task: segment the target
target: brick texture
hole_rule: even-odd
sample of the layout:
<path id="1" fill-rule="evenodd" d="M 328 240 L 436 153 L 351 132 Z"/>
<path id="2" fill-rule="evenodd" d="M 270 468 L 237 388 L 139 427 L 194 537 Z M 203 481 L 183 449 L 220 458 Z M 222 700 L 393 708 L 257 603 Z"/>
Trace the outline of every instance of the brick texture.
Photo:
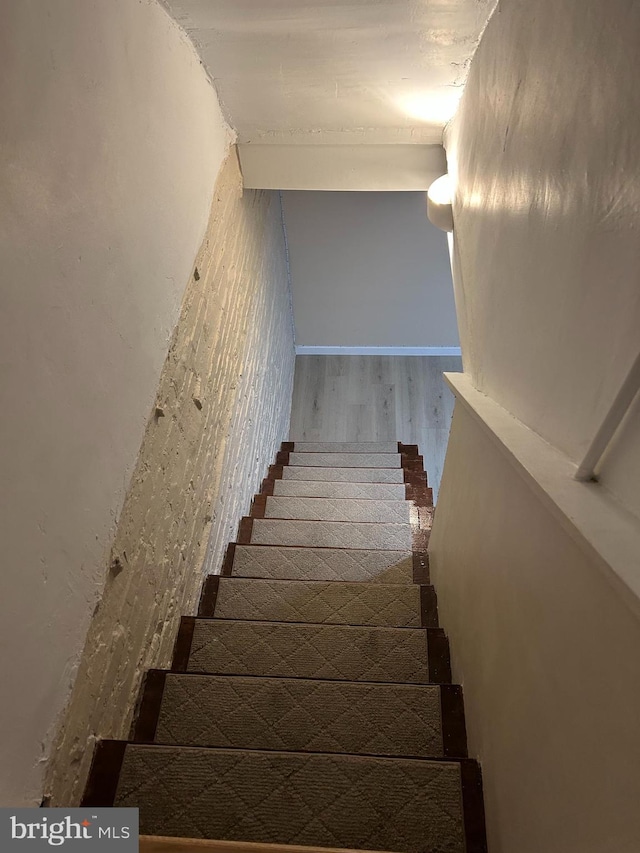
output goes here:
<path id="1" fill-rule="evenodd" d="M 48 770 L 47 792 L 55 805 L 77 804 L 84 786 L 96 737 L 127 738 L 141 677 L 147 668 L 168 666 L 180 614 L 194 613 L 203 573 L 219 571 L 227 541 L 234 539 L 236 528 L 288 428 L 294 365 L 293 330 L 279 199 L 277 193 L 242 190 L 236 154 L 233 150 L 218 176 L 207 235 L 199 253 L 162 374 L 155 409 L 150 418 L 136 468 L 118 525 L 103 595 L 92 621 L 70 701 L 65 713 Z"/>

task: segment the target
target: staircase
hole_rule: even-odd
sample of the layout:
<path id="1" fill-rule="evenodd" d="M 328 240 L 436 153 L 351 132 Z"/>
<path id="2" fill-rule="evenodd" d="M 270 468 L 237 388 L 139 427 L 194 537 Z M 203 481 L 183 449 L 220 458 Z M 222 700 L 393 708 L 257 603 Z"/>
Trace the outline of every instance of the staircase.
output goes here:
<path id="1" fill-rule="evenodd" d="M 130 742 L 100 741 L 96 750 L 83 805 L 140 807 L 140 829 L 144 835 L 421 853 L 483 853 L 486 849 L 480 770 L 467 756 L 461 687 L 452 684 L 447 639 L 438 623 L 436 596 L 428 578 L 427 546 L 433 507 L 418 448 L 394 443 L 285 443 L 229 550 L 220 576 L 209 576 L 205 582 L 197 617 L 182 617 L 171 671 L 152 670 L 147 674 Z"/>

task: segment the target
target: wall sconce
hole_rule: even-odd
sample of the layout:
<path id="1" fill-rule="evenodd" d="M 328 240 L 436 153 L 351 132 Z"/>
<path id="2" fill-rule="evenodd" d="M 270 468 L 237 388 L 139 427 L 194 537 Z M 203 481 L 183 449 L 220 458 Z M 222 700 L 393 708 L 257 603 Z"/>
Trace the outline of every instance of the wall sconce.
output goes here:
<path id="1" fill-rule="evenodd" d="M 430 222 L 440 229 L 447 232 L 452 232 L 454 227 L 452 211 L 452 188 L 449 175 L 445 174 L 440 177 L 430 185 L 427 196 L 427 215 Z"/>

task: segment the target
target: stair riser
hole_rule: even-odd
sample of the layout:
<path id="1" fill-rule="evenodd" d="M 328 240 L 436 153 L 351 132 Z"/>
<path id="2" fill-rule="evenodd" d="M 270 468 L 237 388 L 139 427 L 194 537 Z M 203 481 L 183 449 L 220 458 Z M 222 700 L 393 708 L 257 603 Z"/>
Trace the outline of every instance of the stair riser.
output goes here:
<path id="1" fill-rule="evenodd" d="M 409 551 L 401 552 L 396 551 L 316 548 L 234 545 L 230 573 L 237 576 L 274 578 L 300 580 L 397 583 L 413 583 L 413 557 Z"/>
<path id="2" fill-rule="evenodd" d="M 288 458 L 288 465 L 293 466 L 316 467 L 373 468 L 402 468 L 402 456 L 397 453 L 377 453 L 373 454 L 359 453 L 333 453 L 329 452 L 317 453 L 301 453 L 293 451 Z"/>
<path id="3" fill-rule="evenodd" d="M 405 501 L 407 488 L 401 484 L 375 484 L 339 483 L 315 481 L 276 480 L 273 484 L 273 495 L 279 497 L 303 497 L 374 500 L 385 501 Z"/>
<path id="4" fill-rule="evenodd" d="M 377 453 L 395 454 L 399 452 L 398 442 L 367 442 L 355 443 L 351 442 L 333 443 L 311 442 L 301 442 L 295 441 L 291 449 L 297 452 L 331 452 L 362 453 L 366 454 Z"/>
<path id="5" fill-rule="evenodd" d="M 172 671 L 233 675 L 251 675 L 286 678 L 295 677 L 351 681 L 400 682 L 412 684 L 449 684 L 451 680 L 448 641 L 440 628 L 413 629 L 374 627 L 352 627 L 336 625 L 305 625 L 269 622 L 249 622 L 183 617 L 175 646 Z"/>
<path id="6" fill-rule="evenodd" d="M 223 748 L 266 749 L 416 757 L 444 757 L 441 688 L 430 686 L 356 684 L 296 679 L 271 679 L 168 674 L 166 678 L 154 736 L 156 743 Z"/>
<path id="7" fill-rule="evenodd" d="M 375 522 L 384 523 L 411 523 L 411 504 L 406 501 L 393 501 L 375 500 L 333 499 L 306 497 L 267 497 L 264 518 L 295 519 L 329 521 Z"/>
<path id="8" fill-rule="evenodd" d="M 365 483 L 393 483 L 397 484 L 406 482 L 403 470 L 398 468 L 380 468 L 376 467 L 364 468 L 322 467 L 304 467 L 288 465 L 282 468 L 281 477 L 285 480 L 302 480 Z"/>
<path id="9" fill-rule="evenodd" d="M 380 584 L 332 582 L 262 580 L 235 578 L 221 578 L 214 611 L 205 615 L 227 619 L 326 624 L 361 625 L 396 627 L 428 627 L 422 622 L 421 603 L 421 588 L 413 584 L 394 586 Z M 428 625 L 434 628 L 437 623 Z"/>
<path id="10" fill-rule="evenodd" d="M 286 521 L 266 519 L 254 519 L 249 542 L 246 544 L 319 547 L 378 550 L 396 550 L 405 551 L 413 549 L 414 543 L 411 525 L 377 523 L 379 524 L 305 521 Z"/>

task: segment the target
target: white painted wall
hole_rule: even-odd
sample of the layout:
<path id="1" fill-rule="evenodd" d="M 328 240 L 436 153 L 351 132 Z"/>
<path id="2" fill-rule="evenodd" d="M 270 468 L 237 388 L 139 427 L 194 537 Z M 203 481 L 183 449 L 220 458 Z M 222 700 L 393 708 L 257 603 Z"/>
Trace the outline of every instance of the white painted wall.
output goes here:
<path id="1" fill-rule="evenodd" d="M 549 481 L 558 475 L 554 455 L 564 460 L 567 488 L 557 490 L 570 506 L 577 487 L 607 502 L 607 514 L 594 519 L 594 540 L 621 529 L 616 552 L 631 555 L 630 544 L 640 535 L 640 426 L 637 402 L 600 467 L 600 484 L 571 482 L 571 467 L 581 459 L 640 347 L 640 186 L 633 176 L 640 172 L 640 95 L 634 81 L 640 30 L 640 7 L 631 0 L 599 3 L 507 0 L 499 5 L 473 61 L 459 114 L 447 135 L 448 158 L 456 186 L 454 279 L 464 365 L 474 385 L 549 444 L 535 461 Z M 570 511 L 553 517 L 545 489 L 532 490 L 496 450 L 488 427 L 485 432 L 456 406 L 430 549 L 442 624 L 450 636 L 455 676 L 463 682 L 471 752 L 482 759 L 490 849 L 495 853 L 630 853 L 639 849 L 640 745 L 637 722 L 640 711 L 640 637 L 637 552 L 623 561 L 615 578 L 577 546 L 576 523 Z"/>
<path id="2" fill-rule="evenodd" d="M 41 776 L 55 722 L 68 696 L 89 621 L 103 585 L 108 550 L 151 407 L 184 290 L 207 223 L 212 187 L 230 137 L 213 91 L 189 42 L 169 16 L 153 0 L 63 0 L 46 7 L 36 0 L 2 0 L 0 34 L 0 158 L 0 234 L 3 279 L 0 318 L 0 359 L 3 366 L 0 459 L 0 519 L 3 563 L 0 625 L 2 656 L 0 799 L 3 805 L 37 803 L 41 795 Z"/>
<path id="3" fill-rule="evenodd" d="M 589 558 L 460 404 L 456 405 L 430 548 L 431 571 L 438 595 L 439 615 L 450 639 L 454 679 L 463 683 L 470 752 L 482 761 L 489 848 L 494 853 L 636 853 L 640 846 L 640 727 L 640 621 L 598 564 Z"/>
<path id="4" fill-rule="evenodd" d="M 450 347 L 459 344 L 446 235 L 430 224 L 426 217 L 426 197 L 424 193 L 382 193 L 284 192 L 283 201 L 289 250 L 297 346 L 373 346 Z"/>
<path id="5" fill-rule="evenodd" d="M 218 174 L 208 228 L 196 261 L 200 278 L 191 277 L 156 394 L 165 416 L 150 417 L 117 527 L 112 553 L 120 559 L 121 571 L 109 574 L 98 610 L 92 619 L 69 706 L 64 714 L 47 770 L 46 792 L 54 806 L 79 803 L 86 782 L 96 738 L 127 739 L 144 674 L 150 668 L 170 668 L 180 615 L 196 613 L 204 572 L 219 573 L 228 542 L 235 539 L 241 517 L 248 513 L 252 499 L 288 432 L 295 354 L 280 200 L 277 193 L 244 191 L 236 155 L 233 149 Z"/>
<path id="6" fill-rule="evenodd" d="M 580 460 L 638 352 L 640 320 L 640 183 L 634 178 L 640 171 L 640 91 L 630 70 L 637 68 L 640 37 L 640 6 L 632 0 L 599 3 L 511 0 L 500 5 L 475 56 L 459 112 L 445 139 L 450 167 L 457 187 L 454 211 L 460 274 L 456 285 L 458 301 L 464 302 L 460 331 L 465 365 L 477 386 L 575 461 Z"/>

